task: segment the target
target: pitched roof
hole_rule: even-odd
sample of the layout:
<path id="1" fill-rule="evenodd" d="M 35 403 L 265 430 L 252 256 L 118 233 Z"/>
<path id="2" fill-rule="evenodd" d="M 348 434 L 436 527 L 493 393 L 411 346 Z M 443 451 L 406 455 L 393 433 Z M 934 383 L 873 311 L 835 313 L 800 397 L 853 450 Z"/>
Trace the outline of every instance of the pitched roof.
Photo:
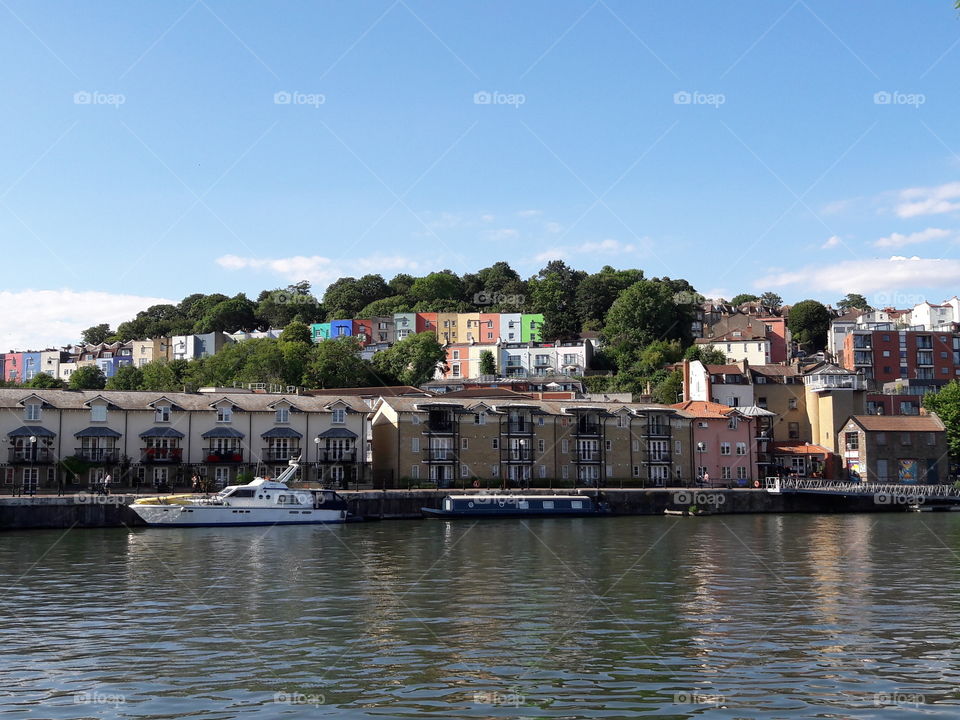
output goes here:
<path id="1" fill-rule="evenodd" d="M 831 451 L 819 445 L 804 442 L 788 441 L 772 442 L 772 449 L 773 453 L 805 455 L 830 455 Z"/>
<path id="2" fill-rule="evenodd" d="M 743 369 L 740 365 L 732 364 L 728 364 L 724 365 L 706 365 L 705 367 L 710 374 L 743 374 Z"/>
<path id="3" fill-rule="evenodd" d="M 697 401 L 689 400 L 669 406 L 689 413 L 698 418 L 708 418 L 723 419 L 728 417 L 731 412 L 737 411 L 737 408 L 706 401 Z"/>
<path id="4" fill-rule="evenodd" d="M 911 416 L 901 415 L 861 415 L 851 416 L 851 420 L 857 423 L 866 431 L 894 432 L 933 432 L 944 431 L 945 427 L 941 420 L 934 414 L 928 415 Z"/>
<path id="5" fill-rule="evenodd" d="M 440 396 L 445 397 L 470 398 L 512 398 L 533 399 L 533 395 L 521 393 L 505 388 L 475 388 L 464 390 L 440 393 Z"/>

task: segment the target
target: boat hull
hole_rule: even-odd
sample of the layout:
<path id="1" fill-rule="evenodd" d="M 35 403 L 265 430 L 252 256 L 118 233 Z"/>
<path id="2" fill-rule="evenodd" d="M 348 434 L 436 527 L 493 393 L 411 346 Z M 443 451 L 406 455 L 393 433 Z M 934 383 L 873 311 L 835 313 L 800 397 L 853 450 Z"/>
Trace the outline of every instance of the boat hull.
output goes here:
<path id="1" fill-rule="evenodd" d="M 242 508 L 211 505 L 207 506 L 161 505 L 139 505 L 135 504 L 128 507 L 148 525 L 168 527 L 249 526 L 322 524 L 341 523 L 346 521 L 347 511 L 339 509 Z"/>
<path id="2" fill-rule="evenodd" d="M 506 511 L 498 508 L 494 510 L 445 510 L 433 508 L 422 507 L 421 511 L 425 517 L 444 518 L 470 517 L 475 518 L 532 518 L 555 517 L 594 517 L 606 515 L 607 513 L 594 510 L 589 511 L 563 510 L 512 510 Z"/>

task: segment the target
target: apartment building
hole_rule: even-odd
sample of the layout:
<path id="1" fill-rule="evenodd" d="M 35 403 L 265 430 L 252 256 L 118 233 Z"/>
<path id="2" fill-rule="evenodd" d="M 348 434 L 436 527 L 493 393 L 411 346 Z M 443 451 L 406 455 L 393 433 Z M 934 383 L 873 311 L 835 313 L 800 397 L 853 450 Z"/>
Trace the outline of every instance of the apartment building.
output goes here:
<path id="1" fill-rule="evenodd" d="M 176 336 L 170 337 L 170 356 L 172 360 L 192 360 L 214 355 L 226 345 L 235 342 L 233 338 L 225 333 L 217 331 L 208 333 Z"/>
<path id="2" fill-rule="evenodd" d="M 947 482 L 949 478 L 948 449 L 945 427 L 935 413 L 916 417 L 897 416 L 893 417 L 857 415 L 851 416 L 840 429 L 838 439 L 848 477 L 866 482 L 889 482 L 931 484 Z"/>
<path id="3" fill-rule="evenodd" d="M 590 403 L 509 398 L 382 398 L 374 409 L 372 421 L 374 483 L 388 487 L 416 483 L 436 483 L 439 487 L 540 484 L 560 487 L 688 484 L 692 478 L 690 416 L 670 406 L 626 403 Z"/>
<path id="4" fill-rule="evenodd" d="M 171 344 L 169 338 L 161 337 L 155 339 L 135 340 L 130 343 L 132 359 L 133 363 L 136 367 L 140 367 L 154 361 L 171 359 Z"/>
<path id="5" fill-rule="evenodd" d="M 757 335 L 739 330 L 733 330 L 726 334 L 696 339 L 694 344 L 705 347 L 711 347 L 725 354 L 727 362 L 732 364 L 745 360 L 752 364 L 766 364 L 771 362 L 771 342 L 765 335 Z"/>
<path id="6" fill-rule="evenodd" d="M 0 456 L 0 484 L 51 487 L 61 480 L 84 487 L 110 473 L 116 483 L 145 486 L 185 486 L 195 473 L 220 487 L 235 481 L 239 473 L 279 474 L 290 458 L 300 458 L 302 481 L 342 483 L 366 480 L 369 454 L 368 405 L 362 398 L 346 396 L 296 396 L 238 392 L 182 393 L 0 389 L 0 437 L 8 447 Z M 71 458 L 82 471 L 80 478 L 66 472 L 61 462 Z"/>
<path id="7" fill-rule="evenodd" d="M 696 479 L 711 485 L 727 486 L 733 484 L 744 487 L 751 485 L 763 475 L 758 465 L 758 446 L 755 426 L 756 416 L 743 413 L 740 409 L 710 402 L 696 401 L 684 401 L 670 406 L 686 413 L 692 417 L 692 430 L 693 448 L 696 455 Z"/>

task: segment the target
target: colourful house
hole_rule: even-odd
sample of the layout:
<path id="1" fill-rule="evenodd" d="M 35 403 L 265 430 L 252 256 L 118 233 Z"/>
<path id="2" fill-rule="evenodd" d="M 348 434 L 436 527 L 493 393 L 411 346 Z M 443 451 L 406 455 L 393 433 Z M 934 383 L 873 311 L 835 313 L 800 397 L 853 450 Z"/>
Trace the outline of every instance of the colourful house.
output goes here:
<path id="1" fill-rule="evenodd" d="M 310 325 L 311 333 L 311 340 L 316 343 L 326 339 L 329 339 L 331 335 L 331 323 L 327 322 L 325 323 L 315 323 Z"/>
<path id="2" fill-rule="evenodd" d="M 504 313 L 500 315 L 500 338 L 503 342 L 512 343 L 521 342 L 521 333 L 522 317 L 520 313 Z"/>
<path id="3" fill-rule="evenodd" d="M 21 352 L 22 359 L 21 376 L 23 382 L 28 382 L 34 377 L 41 372 L 41 361 L 40 352 Z"/>
<path id="4" fill-rule="evenodd" d="M 423 313 L 418 312 L 416 315 L 416 333 L 427 332 L 434 332 L 436 335 L 438 328 L 437 324 L 438 318 L 438 313 L 431 312 Z"/>
<path id="5" fill-rule="evenodd" d="M 711 486 L 753 486 L 754 482 L 760 479 L 756 466 L 757 457 L 754 445 L 753 418 L 742 413 L 738 409 L 712 402 L 690 400 L 670 406 L 692 416 L 693 450 L 695 455 L 696 477 L 705 484 Z"/>
<path id="6" fill-rule="evenodd" d="M 364 346 L 372 342 L 372 334 L 371 321 L 367 319 L 362 319 L 358 320 L 352 320 L 352 335 L 358 338 L 360 342 Z"/>
<path id="7" fill-rule="evenodd" d="M 5 367 L 6 363 L 6 354 L 0 353 L 0 382 L 5 381 L 6 379 Z"/>
<path id="8" fill-rule="evenodd" d="M 543 314 L 522 314 L 521 319 L 521 342 L 542 342 Z"/>
<path id="9" fill-rule="evenodd" d="M 495 343 L 500 337 L 500 313 L 479 313 L 479 329 L 477 341 L 483 343 Z"/>
<path id="10" fill-rule="evenodd" d="M 333 320 L 330 324 L 330 338 L 335 339 L 341 337 L 351 336 L 353 333 L 353 320 Z"/>
<path id="11" fill-rule="evenodd" d="M 457 313 L 457 337 L 460 342 L 477 342 L 479 339 L 479 312 L 471 313 Z"/>
<path id="12" fill-rule="evenodd" d="M 400 341 L 413 334 L 421 331 L 417 329 L 418 318 L 416 313 L 395 313 L 393 317 L 394 321 L 396 339 Z"/>

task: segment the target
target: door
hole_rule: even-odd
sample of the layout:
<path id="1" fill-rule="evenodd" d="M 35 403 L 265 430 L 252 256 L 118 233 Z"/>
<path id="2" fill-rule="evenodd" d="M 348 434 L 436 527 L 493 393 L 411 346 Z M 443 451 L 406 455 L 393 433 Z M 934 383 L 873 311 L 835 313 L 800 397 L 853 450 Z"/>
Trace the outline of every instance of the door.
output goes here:
<path id="1" fill-rule="evenodd" d="M 222 489 L 228 485 L 230 480 L 230 469 L 226 467 L 216 467 L 214 470 L 214 479 L 216 487 L 218 490 Z"/>
<path id="2" fill-rule="evenodd" d="M 37 490 L 39 482 L 39 468 L 24 468 L 22 472 L 22 484 L 24 493 L 34 494 Z"/>
<path id="3" fill-rule="evenodd" d="M 169 482 L 169 469 L 165 467 L 153 469 L 153 486 L 159 488 L 162 486 L 168 486 Z"/>

